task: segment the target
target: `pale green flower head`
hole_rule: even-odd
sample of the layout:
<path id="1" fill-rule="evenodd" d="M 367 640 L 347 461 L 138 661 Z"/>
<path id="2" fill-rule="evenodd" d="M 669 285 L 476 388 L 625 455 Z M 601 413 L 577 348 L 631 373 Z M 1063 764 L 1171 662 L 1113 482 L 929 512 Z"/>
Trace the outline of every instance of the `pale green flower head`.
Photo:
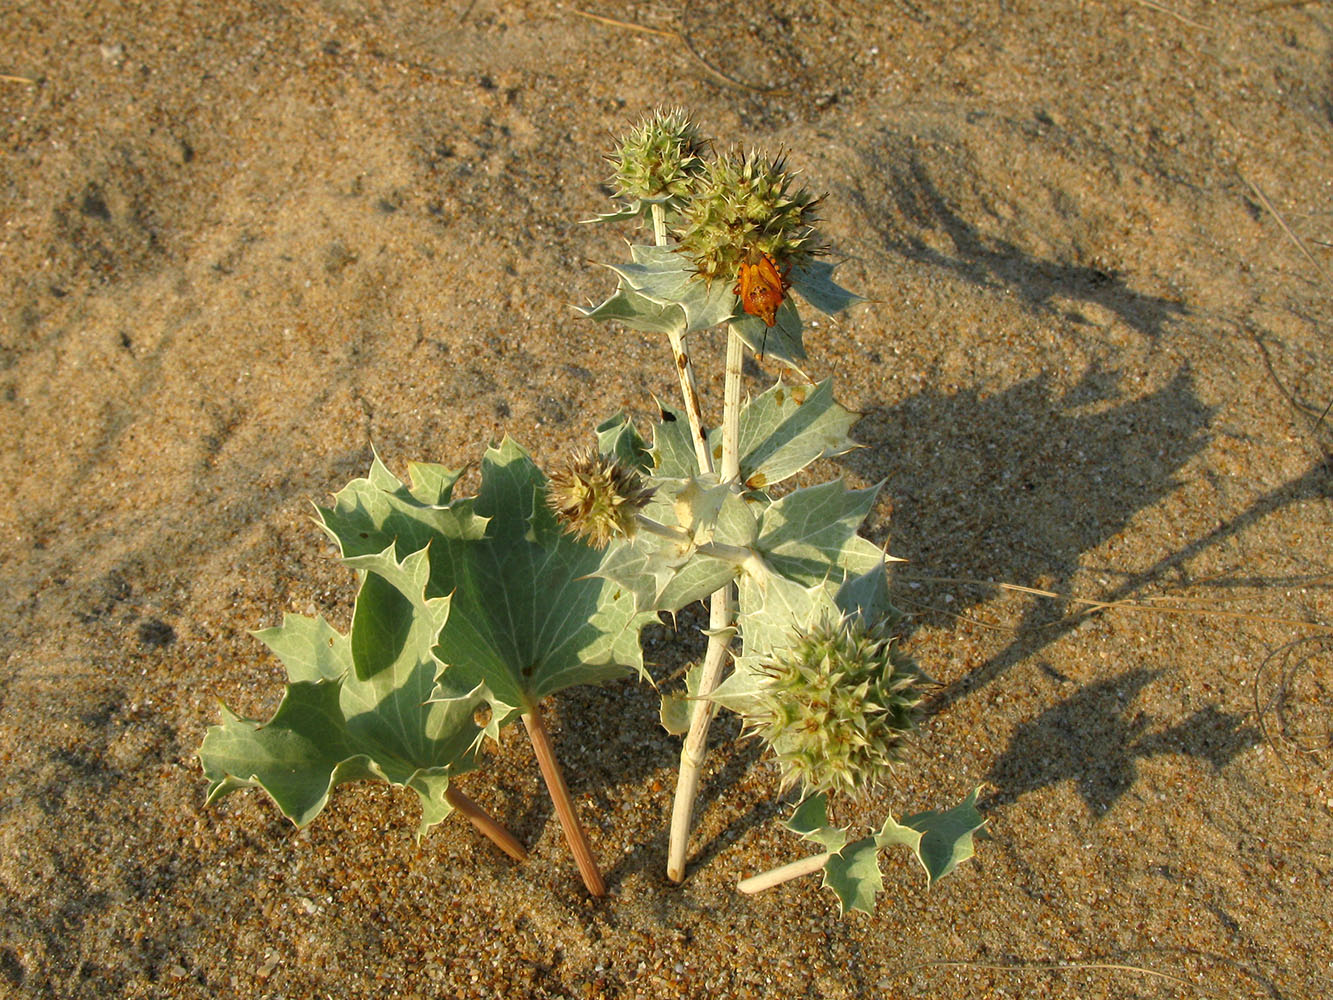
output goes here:
<path id="1" fill-rule="evenodd" d="M 612 539 L 633 537 L 637 527 L 636 516 L 648 502 L 653 493 L 639 473 L 600 453 L 593 447 L 575 456 L 565 467 L 552 473 L 548 482 L 547 503 L 566 531 L 583 539 L 596 548 L 604 548 Z"/>
<path id="2" fill-rule="evenodd" d="M 729 281 L 737 276 L 742 263 L 752 263 L 760 253 L 769 256 L 780 269 L 802 264 L 811 256 L 825 250 L 814 238 L 815 210 L 819 200 L 803 188 L 795 187 L 793 174 L 786 171 L 783 155 L 772 159 L 755 151 L 740 155 L 733 152 L 712 159 L 696 184 L 695 194 L 684 208 L 678 232 L 682 253 L 692 260 L 697 271 L 709 281 L 720 276 Z"/>
<path id="3" fill-rule="evenodd" d="M 882 628 L 866 629 L 858 615 L 820 624 L 798 633 L 795 642 L 762 666 L 771 681 L 762 691 L 759 705 L 747 719 L 747 732 L 758 736 L 772 747 L 781 769 L 783 789 L 800 784 L 803 793 L 836 792 L 855 798 L 887 780 L 899 759 L 906 736 L 915 729 L 926 678 Z"/>
<path id="4" fill-rule="evenodd" d="M 680 109 L 662 110 L 658 109 L 623 138 L 616 150 L 609 158 L 615 166 L 614 182 L 617 198 L 631 205 L 659 203 L 675 213 L 691 194 L 695 181 L 705 166 L 703 158 L 707 143 L 688 116 Z"/>

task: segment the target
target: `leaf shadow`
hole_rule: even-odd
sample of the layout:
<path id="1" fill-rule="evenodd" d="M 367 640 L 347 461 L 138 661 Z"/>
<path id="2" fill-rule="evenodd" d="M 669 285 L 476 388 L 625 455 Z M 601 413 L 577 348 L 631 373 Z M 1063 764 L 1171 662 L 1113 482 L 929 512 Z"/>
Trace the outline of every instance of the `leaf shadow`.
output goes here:
<path id="1" fill-rule="evenodd" d="M 1012 292 L 1031 308 L 1083 324 L 1092 322 L 1075 308 L 1064 307 L 1060 300 L 1079 301 L 1111 311 L 1124 324 L 1151 339 L 1159 338 L 1169 321 L 1187 313 L 1179 302 L 1133 290 L 1118 265 L 1102 253 L 1096 223 L 1084 215 L 1075 198 L 1062 188 L 1048 184 L 1049 212 L 1039 222 L 1026 218 L 1031 209 L 1011 204 L 1010 195 L 988 186 L 964 151 L 949 142 L 924 143 L 915 136 L 883 129 L 877 138 L 857 149 L 863 162 L 855 176 L 865 179 L 845 192 L 877 236 L 883 249 L 934 269 L 941 269 L 979 287 Z M 1036 256 L 1000 233 L 1013 230 L 1016 211 L 1024 228 L 1057 231 L 1047 234 L 1058 249 L 1050 256 Z"/>
<path id="2" fill-rule="evenodd" d="M 1212 410 L 1197 397 L 1190 372 L 1182 368 L 1169 382 L 1136 398 L 1120 399 L 1120 373 L 1091 365 L 1071 388 L 1059 391 L 1045 373 L 990 395 L 971 388 L 947 394 L 928 388 L 889 407 L 871 409 L 854 433 L 867 446 L 841 459 L 847 468 L 869 481 L 886 479 L 885 495 L 893 505 L 889 522 L 873 525 L 869 535 L 907 563 L 895 564 L 894 596 L 908 611 L 947 604 L 950 611 L 963 611 L 994 596 L 996 588 L 910 581 L 910 574 L 949 578 L 981 578 L 1058 591 L 1080 573 L 1082 554 L 1105 544 L 1127 528 L 1136 513 L 1162 500 L 1180 485 L 1180 469 L 1205 446 Z M 1001 676 L 1012 666 L 1072 628 L 1055 601 L 1029 606 L 1010 646 L 944 689 L 931 703 L 940 710 L 965 693 Z"/>
<path id="3" fill-rule="evenodd" d="M 1243 716 L 1222 712 L 1214 705 L 1207 706 L 1176 725 L 1150 732 L 1153 721 L 1143 710 L 1130 714 L 1132 704 L 1142 691 L 1162 675 L 1162 671 L 1135 669 L 1079 688 L 1071 696 L 1046 709 L 1037 718 L 1019 727 L 985 779 L 996 791 L 986 799 L 986 808 L 1008 804 L 1027 793 L 1071 779 L 1089 810 L 1100 820 L 1136 781 L 1138 760 L 1168 754 L 1182 754 L 1206 760 L 1217 772 L 1246 749 L 1260 741 L 1258 729 L 1241 724 Z"/>

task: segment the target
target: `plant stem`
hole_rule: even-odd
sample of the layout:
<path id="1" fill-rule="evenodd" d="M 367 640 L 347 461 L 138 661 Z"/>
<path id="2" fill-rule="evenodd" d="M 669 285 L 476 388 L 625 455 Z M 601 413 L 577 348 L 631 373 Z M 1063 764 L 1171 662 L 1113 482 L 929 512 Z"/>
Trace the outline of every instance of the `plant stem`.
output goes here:
<path id="1" fill-rule="evenodd" d="M 452 781 L 446 788 L 445 799 L 456 810 L 468 819 L 476 828 L 516 861 L 523 862 L 527 857 L 527 852 L 519 841 L 502 825 L 480 806 L 459 789 Z"/>
<path id="2" fill-rule="evenodd" d="M 710 633 L 689 730 L 682 749 L 670 834 L 667 873 L 671 881 L 682 882 L 685 876 L 685 865 L 701 768 L 705 756 L 708 732 L 717 707 L 708 697 L 721 682 L 735 623 L 735 585 L 729 582 L 712 595 L 710 611 Z M 734 329 L 729 327 L 724 388 L 724 406 L 720 479 L 725 483 L 739 479 L 739 417 L 742 368 L 744 345 Z"/>
<path id="3" fill-rule="evenodd" d="M 829 852 L 804 858 L 743 880 L 738 883 L 738 890 L 747 894 L 754 894 L 782 883 L 805 875 L 812 874 L 822 869 L 831 856 Z"/>
<path id="4" fill-rule="evenodd" d="M 691 438 L 701 472 L 713 472 L 713 460 L 707 444 L 707 435 L 704 429 L 702 411 L 693 367 L 685 348 L 683 339 L 677 331 L 669 330 L 668 337 L 672 351 L 673 363 L 679 379 L 683 399 L 691 431 Z M 651 206 L 656 246 L 665 246 L 668 240 L 663 205 L 655 204 Z"/>
<path id="5" fill-rule="evenodd" d="M 551 799 L 554 805 L 568 843 L 586 887 L 592 896 L 601 897 L 606 895 L 605 884 L 582 827 L 574 811 L 573 804 L 559 764 L 554 755 L 549 736 L 542 721 L 538 708 L 534 705 L 530 710 L 523 713 L 522 718 L 527 730 Z"/>

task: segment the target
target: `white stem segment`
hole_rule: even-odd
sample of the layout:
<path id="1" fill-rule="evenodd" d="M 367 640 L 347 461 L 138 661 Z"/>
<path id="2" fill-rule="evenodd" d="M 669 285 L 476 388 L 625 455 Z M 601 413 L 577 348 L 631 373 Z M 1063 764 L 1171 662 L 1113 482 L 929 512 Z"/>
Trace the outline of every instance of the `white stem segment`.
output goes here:
<path id="1" fill-rule="evenodd" d="M 735 625 L 736 593 L 734 584 L 729 583 L 712 595 L 710 613 L 710 633 L 689 730 L 682 749 L 670 834 L 667 873 L 672 881 L 683 882 L 701 768 L 705 757 L 708 732 L 717 707 L 708 697 L 721 682 Z M 744 344 L 733 328 L 729 328 L 724 389 L 724 407 L 720 477 L 723 482 L 735 482 L 739 477 L 739 415 Z"/>
<path id="2" fill-rule="evenodd" d="M 822 870 L 831 856 L 829 852 L 804 858 L 740 881 L 737 888 L 743 893 L 754 894 L 783 883 Z"/>
<path id="3" fill-rule="evenodd" d="M 701 472 L 713 472 L 713 460 L 707 444 L 707 439 L 693 367 L 685 348 L 683 339 L 677 331 L 671 330 L 668 335 L 673 357 L 673 364 L 677 373 L 691 433 L 691 438 Z M 655 204 L 651 206 L 656 246 L 665 246 L 668 240 L 663 205 Z"/>

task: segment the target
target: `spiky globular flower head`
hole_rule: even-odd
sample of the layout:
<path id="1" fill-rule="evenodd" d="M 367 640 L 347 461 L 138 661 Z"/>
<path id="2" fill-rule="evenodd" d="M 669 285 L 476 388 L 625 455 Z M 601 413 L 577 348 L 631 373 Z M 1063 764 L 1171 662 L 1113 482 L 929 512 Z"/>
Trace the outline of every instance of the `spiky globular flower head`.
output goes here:
<path id="1" fill-rule="evenodd" d="M 651 201 L 664 202 L 670 210 L 677 210 L 691 192 L 696 178 L 704 169 L 703 153 L 707 144 L 686 114 L 680 109 L 663 110 L 659 109 L 623 138 L 616 150 L 609 158 L 615 166 L 616 197 L 627 202 Z"/>
<path id="2" fill-rule="evenodd" d="M 547 493 L 548 506 L 567 531 L 584 539 L 597 548 L 602 548 L 614 537 L 633 537 L 637 524 L 635 515 L 647 504 L 653 493 L 638 472 L 621 464 L 611 457 L 599 454 L 594 447 L 575 455 L 568 465 L 550 475 Z"/>
<path id="3" fill-rule="evenodd" d="M 787 172 L 783 155 L 770 159 L 755 151 L 744 154 L 729 153 L 711 160 L 697 182 L 695 194 L 683 210 L 679 236 L 682 250 L 693 262 L 698 273 L 710 281 L 715 278 L 736 279 L 742 263 L 753 263 L 760 255 L 767 255 L 782 269 L 824 250 L 814 239 L 815 210 L 819 200 L 803 188 L 795 188 L 793 175 Z"/>
<path id="4" fill-rule="evenodd" d="M 783 789 L 800 784 L 804 793 L 835 792 L 857 797 L 887 779 L 899 758 L 906 735 L 915 728 L 926 677 L 898 647 L 896 638 L 881 628 L 866 629 L 859 616 L 824 622 L 798 634 L 792 646 L 771 658 L 763 667 L 771 681 L 762 694 L 762 704 L 747 717 L 746 732 L 759 736 L 774 749 L 781 769 Z"/>

